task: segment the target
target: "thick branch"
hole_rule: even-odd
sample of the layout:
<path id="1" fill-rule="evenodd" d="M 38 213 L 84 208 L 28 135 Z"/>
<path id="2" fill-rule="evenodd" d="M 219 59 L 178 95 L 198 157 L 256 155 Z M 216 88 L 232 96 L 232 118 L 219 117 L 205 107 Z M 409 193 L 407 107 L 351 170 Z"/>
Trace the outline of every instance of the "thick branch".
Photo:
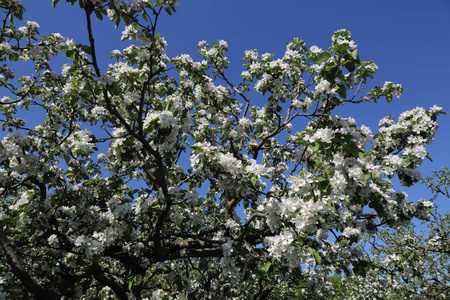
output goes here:
<path id="1" fill-rule="evenodd" d="M 146 270 L 145 268 L 141 266 L 139 258 L 136 257 L 131 255 L 130 253 L 122 251 L 122 247 L 118 246 L 114 246 L 106 249 L 104 254 L 107 256 L 117 259 L 122 262 L 125 266 L 130 268 L 134 273 L 141 274 L 145 274 Z"/>
<path id="2" fill-rule="evenodd" d="M 263 218 L 267 218 L 267 214 L 263 212 L 256 211 L 249 217 L 244 225 L 241 233 L 239 237 L 238 238 L 239 243 L 242 243 L 247 233 L 249 225 L 258 217 Z"/>
<path id="3" fill-rule="evenodd" d="M 93 265 L 88 267 L 85 271 L 81 272 L 78 273 L 72 276 L 66 277 L 59 286 L 57 290 L 59 294 L 63 295 L 68 289 L 78 282 L 85 278 L 87 278 L 93 276 L 93 275 L 97 269 L 97 265 Z"/>
<path id="4" fill-rule="evenodd" d="M 168 254 L 164 260 L 160 260 L 158 261 L 170 260 L 174 260 L 184 258 L 200 258 L 204 257 L 206 258 L 219 257 L 223 257 L 223 251 L 220 249 L 207 250 L 191 249 L 184 248 Z"/>
<path id="5" fill-rule="evenodd" d="M 16 254 L 9 240 L 4 232 L 0 229 L 0 244 L 5 254 L 8 263 L 13 273 L 20 281 L 24 286 L 27 289 L 34 294 L 37 299 L 46 299 L 44 300 L 53 299 L 58 299 L 62 298 L 58 295 L 49 291 L 41 286 L 34 280 L 23 266 Z"/>
<path id="6" fill-rule="evenodd" d="M 238 200 L 236 197 L 233 197 L 230 199 L 229 200 L 227 196 L 226 198 L 225 209 L 225 213 L 224 220 L 226 221 L 230 218 L 232 217 L 233 211 L 235 208 L 237 204 Z"/>
<path id="7" fill-rule="evenodd" d="M 47 190 L 46 185 L 40 182 L 34 177 L 29 177 L 28 180 L 35 184 L 39 187 L 40 193 L 40 199 L 42 202 L 46 200 L 47 196 Z"/>
<path id="8" fill-rule="evenodd" d="M 94 273 L 94 278 L 103 285 L 105 285 L 111 288 L 115 293 L 119 299 L 124 300 L 130 300 L 126 291 L 123 287 L 123 283 L 121 282 L 117 279 L 110 278 L 106 276 L 100 266 L 96 265 L 96 270 Z"/>
<path id="9" fill-rule="evenodd" d="M 181 240 L 177 240 L 173 242 L 169 245 L 169 249 L 173 250 L 177 250 L 185 248 L 193 248 L 197 249 L 202 248 L 212 248 L 224 243 L 223 241 L 205 240 L 204 240 L 188 238 Z"/>

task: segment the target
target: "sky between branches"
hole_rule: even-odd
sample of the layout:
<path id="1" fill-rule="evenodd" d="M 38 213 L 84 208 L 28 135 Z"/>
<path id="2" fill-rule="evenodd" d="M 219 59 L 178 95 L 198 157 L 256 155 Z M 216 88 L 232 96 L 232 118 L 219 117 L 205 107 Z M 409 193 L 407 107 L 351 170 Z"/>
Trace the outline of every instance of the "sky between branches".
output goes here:
<path id="1" fill-rule="evenodd" d="M 380 67 L 372 85 L 382 85 L 386 81 L 401 83 L 406 92 L 399 98 L 388 104 L 382 99 L 378 104 L 368 103 L 344 106 L 336 112 L 341 115 L 355 118 L 358 125 L 364 124 L 376 132 L 378 121 L 389 113 L 396 119 L 401 112 L 420 106 L 428 108 L 436 104 L 450 113 L 450 99 L 448 91 L 450 84 L 450 0 L 381 0 L 305 1 L 231 0 L 225 1 L 203 0 L 179 0 L 181 5 L 177 6 L 177 13 L 171 16 L 166 14 L 160 19 L 158 29 L 167 41 L 169 58 L 184 53 L 194 55 L 198 41 L 205 40 L 211 44 L 221 38 L 229 43 L 228 57 L 231 62 L 227 75 L 237 83 L 240 79 L 243 51 L 250 49 L 258 49 L 260 53 L 275 53 L 275 59 L 283 56 L 286 43 L 297 37 L 303 38 L 308 47 L 316 45 L 324 50 L 331 45 L 331 37 L 334 31 L 343 28 L 350 30 L 357 45 L 361 60 L 372 60 Z M 57 32 L 78 42 L 88 43 L 83 12 L 78 6 L 71 6 L 62 0 L 54 10 L 50 0 L 21 0 L 27 10 L 24 19 L 39 22 L 42 35 Z M 439 117 L 440 129 L 434 142 L 427 148 L 434 162 L 425 161 L 419 170 L 426 175 L 431 174 L 431 170 L 450 165 L 450 116 Z M 122 28 L 114 31 L 114 25 L 106 19 L 95 24 L 94 31 L 100 59 L 104 71 L 109 63 L 109 50 L 125 48 L 129 43 L 120 43 Z M 411 200 L 430 196 L 423 186 L 406 189 Z M 440 209 L 450 211 L 450 203 L 440 201 Z"/>

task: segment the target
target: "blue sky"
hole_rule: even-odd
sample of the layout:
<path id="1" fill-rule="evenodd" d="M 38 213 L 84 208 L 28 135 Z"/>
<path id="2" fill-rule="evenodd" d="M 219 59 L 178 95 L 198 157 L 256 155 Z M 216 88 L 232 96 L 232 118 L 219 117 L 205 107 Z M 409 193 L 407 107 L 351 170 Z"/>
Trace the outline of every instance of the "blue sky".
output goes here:
<path id="1" fill-rule="evenodd" d="M 340 109 L 338 114 L 355 118 L 360 125 L 365 124 L 375 131 L 378 120 L 389 114 L 396 117 L 403 111 L 420 106 L 427 108 L 435 104 L 450 112 L 450 100 L 448 90 L 450 86 L 450 0 L 381 0 L 303 1 L 231 0 L 225 1 L 203 0 L 179 0 L 180 4 L 174 16 L 162 15 L 158 29 L 168 42 L 168 56 L 176 56 L 183 53 L 195 54 L 198 41 L 205 40 L 212 43 L 221 38 L 229 43 L 228 57 L 231 61 L 230 78 L 239 78 L 244 50 L 257 48 L 260 53 L 269 52 L 280 58 L 284 53 L 286 43 L 296 37 L 302 37 L 309 46 L 316 45 L 324 49 L 329 47 L 333 32 L 342 28 L 350 30 L 357 45 L 361 60 L 372 60 L 380 67 L 372 84 L 379 85 L 389 81 L 402 84 L 406 91 L 401 97 L 388 104 L 383 100 L 376 104 L 365 103 Z M 62 0 L 55 10 L 51 6 L 51 0 L 21 0 L 27 9 L 24 19 L 36 21 L 41 25 L 41 33 L 45 35 L 54 32 L 58 32 L 77 41 L 87 43 L 83 12 L 76 6 L 71 6 Z M 449 152 L 450 115 L 439 118 L 440 130 L 435 140 L 428 148 L 434 162 L 425 161 L 420 170 L 427 175 L 444 165 L 450 166 Z M 107 67 L 110 50 L 126 48 L 120 41 L 121 29 L 114 31 L 113 24 L 107 21 L 95 24 L 96 41 L 103 58 L 102 63 Z M 409 192 L 411 200 L 426 196 L 424 188 L 415 188 Z M 441 203 L 442 209 L 450 210 L 450 203 Z"/>

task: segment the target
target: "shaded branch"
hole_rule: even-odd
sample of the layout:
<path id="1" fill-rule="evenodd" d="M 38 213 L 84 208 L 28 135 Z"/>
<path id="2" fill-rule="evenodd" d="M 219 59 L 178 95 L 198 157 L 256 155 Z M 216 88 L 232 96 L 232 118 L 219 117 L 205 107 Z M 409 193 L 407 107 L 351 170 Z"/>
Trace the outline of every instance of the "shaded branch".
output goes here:
<path id="1" fill-rule="evenodd" d="M 111 288 L 120 300 L 129 300 L 130 298 L 127 293 L 125 289 L 123 287 L 123 282 L 122 282 L 117 278 L 111 278 L 105 275 L 104 271 L 101 268 L 98 264 L 94 266 L 97 268 L 96 269 L 93 275 L 96 280 L 102 284 L 107 286 Z"/>
<path id="2" fill-rule="evenodd" d="M 248 230 L 249 225 L 258 217 L 265 218 L 267 218 L 267 214 L 262 212 L 256 211 L 258 212 L 254 212 L 247 220 L 243 227 L 243 229 L 239 237 L 238 238 L 239 243 L 242 243 Z"/>
<path id="3" fill-rule="evenodd" d="M 11 269 L 14 275 L 18 278 L 25 288 L 35 295 L 36 299 L 48 300 L 51 299 L 60 299 L 61 296 L 50 291 L 49 291 L 40 285 L 35 281 L 24 267 L 21 262 L 19 258 L 16 254 L 8 238 L 4 232 L 0 229 L 0 244 L 3 249 L 7 262 Z"/>

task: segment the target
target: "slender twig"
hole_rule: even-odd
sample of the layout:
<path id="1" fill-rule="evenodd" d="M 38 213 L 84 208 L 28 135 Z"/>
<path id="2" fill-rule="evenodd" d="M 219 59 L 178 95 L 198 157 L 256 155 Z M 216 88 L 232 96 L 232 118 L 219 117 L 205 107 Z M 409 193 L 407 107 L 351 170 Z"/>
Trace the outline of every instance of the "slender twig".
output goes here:
<path id="1" fill-rule="evenodd" d="M 3 20 L 3 24 L 0 36 L 0 42 L 3 42 L 4 38 L 4 36 L 7 20 L 9 17 L 9 16 L 12 12 L 12 5 L 10 5 L 6 14 L 5 13 L 5 18 Z"/>

